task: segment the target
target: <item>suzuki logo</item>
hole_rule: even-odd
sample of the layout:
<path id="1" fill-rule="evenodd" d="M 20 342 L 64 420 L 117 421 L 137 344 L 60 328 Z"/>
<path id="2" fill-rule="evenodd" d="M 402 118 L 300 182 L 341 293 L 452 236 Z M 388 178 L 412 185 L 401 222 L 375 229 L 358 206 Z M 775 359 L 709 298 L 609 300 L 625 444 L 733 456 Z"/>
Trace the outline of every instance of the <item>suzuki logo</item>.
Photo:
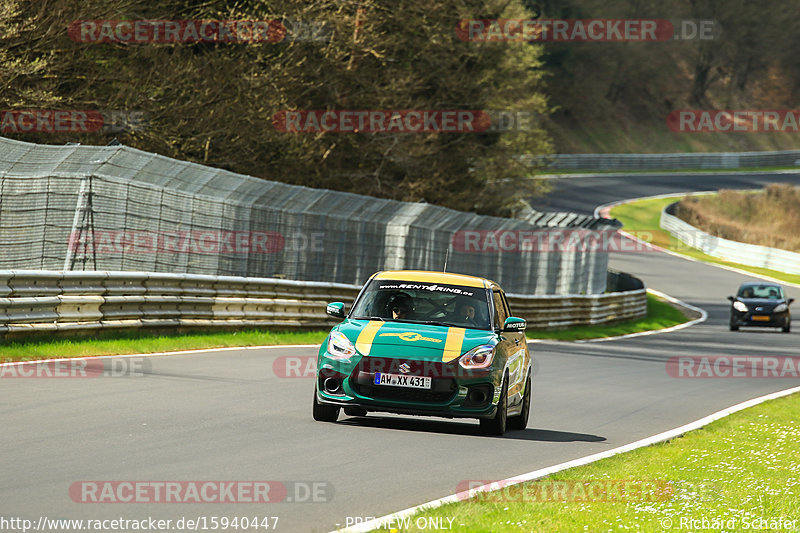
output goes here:
<path id="1" fill-rule="evenodd" d="M 400 372 L 405 373 L 406 373 L 410 372 L 411 368 L 409 364 L 407 363 L 403 363 L 403 364 L 399 366 L 399 368 Z"/>

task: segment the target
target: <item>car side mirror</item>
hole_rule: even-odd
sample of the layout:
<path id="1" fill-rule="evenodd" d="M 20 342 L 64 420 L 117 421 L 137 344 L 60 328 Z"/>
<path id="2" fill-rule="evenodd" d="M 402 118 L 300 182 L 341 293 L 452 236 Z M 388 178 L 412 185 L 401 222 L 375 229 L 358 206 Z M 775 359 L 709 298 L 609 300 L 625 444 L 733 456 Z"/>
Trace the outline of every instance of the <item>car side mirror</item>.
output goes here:
<path id="1" fill-rule="evenodd" d="M 345 315 L 344 310 L 344 303 L 340 302 L 333 302 L 327 304 L 326 311 L 327 315 L 336 318 L 344 318 Z"/>
<path id="2" fill-rule="evenodd" d="M 735 300 L 734 296 L 728 296 L 727 299 L 732 302 Z"/>
<path id="3" fill-rule="evenodd" d="M 793 298 L 789 298 L 787 302 L 789 303 L 787 304 L 791 304 L 793 303 L 795 299 Z"/>
<path id="4" fill-rule="evenodd" d="M 516 317 L 508 317 L 505 321 L 503 327 L 503 332 L 515 332 L 524 331 L 527 326 L 527 322 L 525 319 Z"/>

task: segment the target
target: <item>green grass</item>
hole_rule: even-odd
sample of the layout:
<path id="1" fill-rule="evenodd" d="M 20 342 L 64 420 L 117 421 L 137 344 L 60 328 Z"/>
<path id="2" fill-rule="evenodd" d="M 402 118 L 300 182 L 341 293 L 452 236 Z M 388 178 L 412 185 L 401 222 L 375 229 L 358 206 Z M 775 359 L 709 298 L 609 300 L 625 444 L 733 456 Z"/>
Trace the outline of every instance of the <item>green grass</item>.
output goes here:
<path id="1" fill-rule="evenodd" d="M 676 198 L 650 199 L 627 203 L 612 208 L 610 216 L 619 219 L 623 224 L 623 230 L 629 232 L 647 232 L 647 235 L 636 235 L 642 237 L 649 237 L 644 239 L 653 244 L 695 259 L 707 262 L 736 268 L 759 275 L 768 276 L 789 283 L 800 284 L 800 275 L 792 274 L 730 262 L 710 256 L 675 239 L 670 233 L 660 229 L 659 225 L 660 215 L 663 208 L 680 199 Z M 736 288 L 732 286 L 731 291 Z"/>
<path id="2" fill-rule="evenodd" d="M 543 331 L 533 330 L 526 331 L 527 337 L 531 339 L 543 339 L 569 341 L 609 337 L 660 329 L 674 326 L 688 321 L 688 317 L 680 310 L 648 292 L 647 297 L 648 312 L 646 317 L 641 319 L 626 321 L 614 324 L 602 325 L 580 326 L 562 330 L 547 330 Z"/>
<path id="3" fill-rule="evenodd" d="M 797 453 L 797 443 L 800 438 L 800 395 L 796 394 L 744 410 L 675 439 L 558 473 L 545 479 L 508 487 L 496 492 L 480 494 L 473 498 L 420 513 L 411 518 L 410 527 L 399 531 L 422 531 L 414 525 L 419 518 L 441 519 L 446 526 L 452 520 L 452 531 L 489 532 L 558 532 L 641 531 L 649 532 L 676 531 L 748 531 L 745 521 L 752 525 L 756 519 L 794 519 L 794 530 L 800 530 L 800 457 Z M 662 492 L 637 492 L 636 488 L 626 496 L 602 498 L 573 490 L 602 480 L 631 481 L 647 488 L 667 488 Z M 541 497 L 556 481 L 568 481 L 566 498 Z M 732 527 L 699 527 L 702 523 L 688 523 L 683 520 L 736 520 Z M 470 479 L 468 464 L 464 466 L 464 478 Z M 770 530 L 785 531 L 790 529 L 783 527 Z M 464 488 L 453 486 L 453 493 Z"/>
<path id="4" fill-rule="evenodd" d="M 800 225 L 800 188 L 789 184 L 772 183 L 761 189 L 744 191 L 727 189 L 720 190 L 718 194 L 689 197 L 679 202 L 676 216 L 703 231 L 730 240 L 785 250 L 796 253 L 800 252 L 800 236 L 796 233 Z"/>
<path id="5" fill-rule="evenodd" d="M 23 340 L 0 343 L 0 361 L 17 361 L 53 358 L 124 354 L 149 353 L 229 347 L 294 344 L 321 344 L 327 335 L 327 331 L 291 332 L 283 332 L 256 330 L 245 330 L 233 332 L 204 332 L 166 335 L 149 333 L 145 331 L 135 332 L 111 332 L 103 333 L 94 338 L 66 338 L 58 340 L 41 336 L 28 338 Z"/>

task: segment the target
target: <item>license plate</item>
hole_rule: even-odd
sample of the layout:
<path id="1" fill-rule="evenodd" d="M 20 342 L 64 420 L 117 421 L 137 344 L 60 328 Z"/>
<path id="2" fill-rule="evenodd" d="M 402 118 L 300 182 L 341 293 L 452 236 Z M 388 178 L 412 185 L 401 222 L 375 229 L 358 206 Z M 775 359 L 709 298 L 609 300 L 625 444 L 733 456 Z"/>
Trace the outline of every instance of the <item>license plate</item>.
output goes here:
<path id="1" fill-rule="evenodd" d="M 432 377 L 412 376 L 397 374 L 376 373 L 374 379 L 374 384 L 377 385 L 393 386 L 410 388 L 429 389 L 431 388 Z"/>
<path id="2" fill-rule="evenodd" d="M 770 320 L 770 316 L 758 315 L 753 315 L 752 318 L 753 321 L 768 321 Z"/>

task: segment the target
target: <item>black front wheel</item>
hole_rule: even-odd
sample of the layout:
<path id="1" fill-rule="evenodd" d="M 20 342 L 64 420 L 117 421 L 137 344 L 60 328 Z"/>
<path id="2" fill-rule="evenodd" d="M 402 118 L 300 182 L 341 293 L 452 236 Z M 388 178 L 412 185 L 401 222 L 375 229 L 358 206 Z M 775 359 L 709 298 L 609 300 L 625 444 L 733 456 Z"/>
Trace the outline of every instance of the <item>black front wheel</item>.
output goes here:
<path id="1" fill-rule="evenodd" d="M 340 408 L 336 406 L 318 403 L 316 389 L 314 392 L 313 415 L 314 420 L 324 422 L 336 422 L 338 418 Z"/>
<path id="2" fill-rule="evenodd" d="M 498 402 L 498 406 L 494 417 L 490 419 L 480 419 L 480 427 L 482 432 L 487 435 L 501 436 L 506 432 L 507 418 L 507 403 L 508 381 L 505 377 L 503 384 L 501 394 Z"/>
<path id="3" fill-rule="evenodd" d="M 522 405 L 522 410 L 520 414 L 509 418 L 507 424 L 509 429 L 518 430 L 525 430 L 527 426 L 529 418 L 532 392 L 531 387 L 531 377 L 529 375 L 526 381 Z"/>
<path id="4" fill-rule="evenodd" d="M 787 320 L 784 327 L 782 328 L 782 332 L 787 333 L 789 333 L 791 330 L 791 321 L 789 320 Z"/>

